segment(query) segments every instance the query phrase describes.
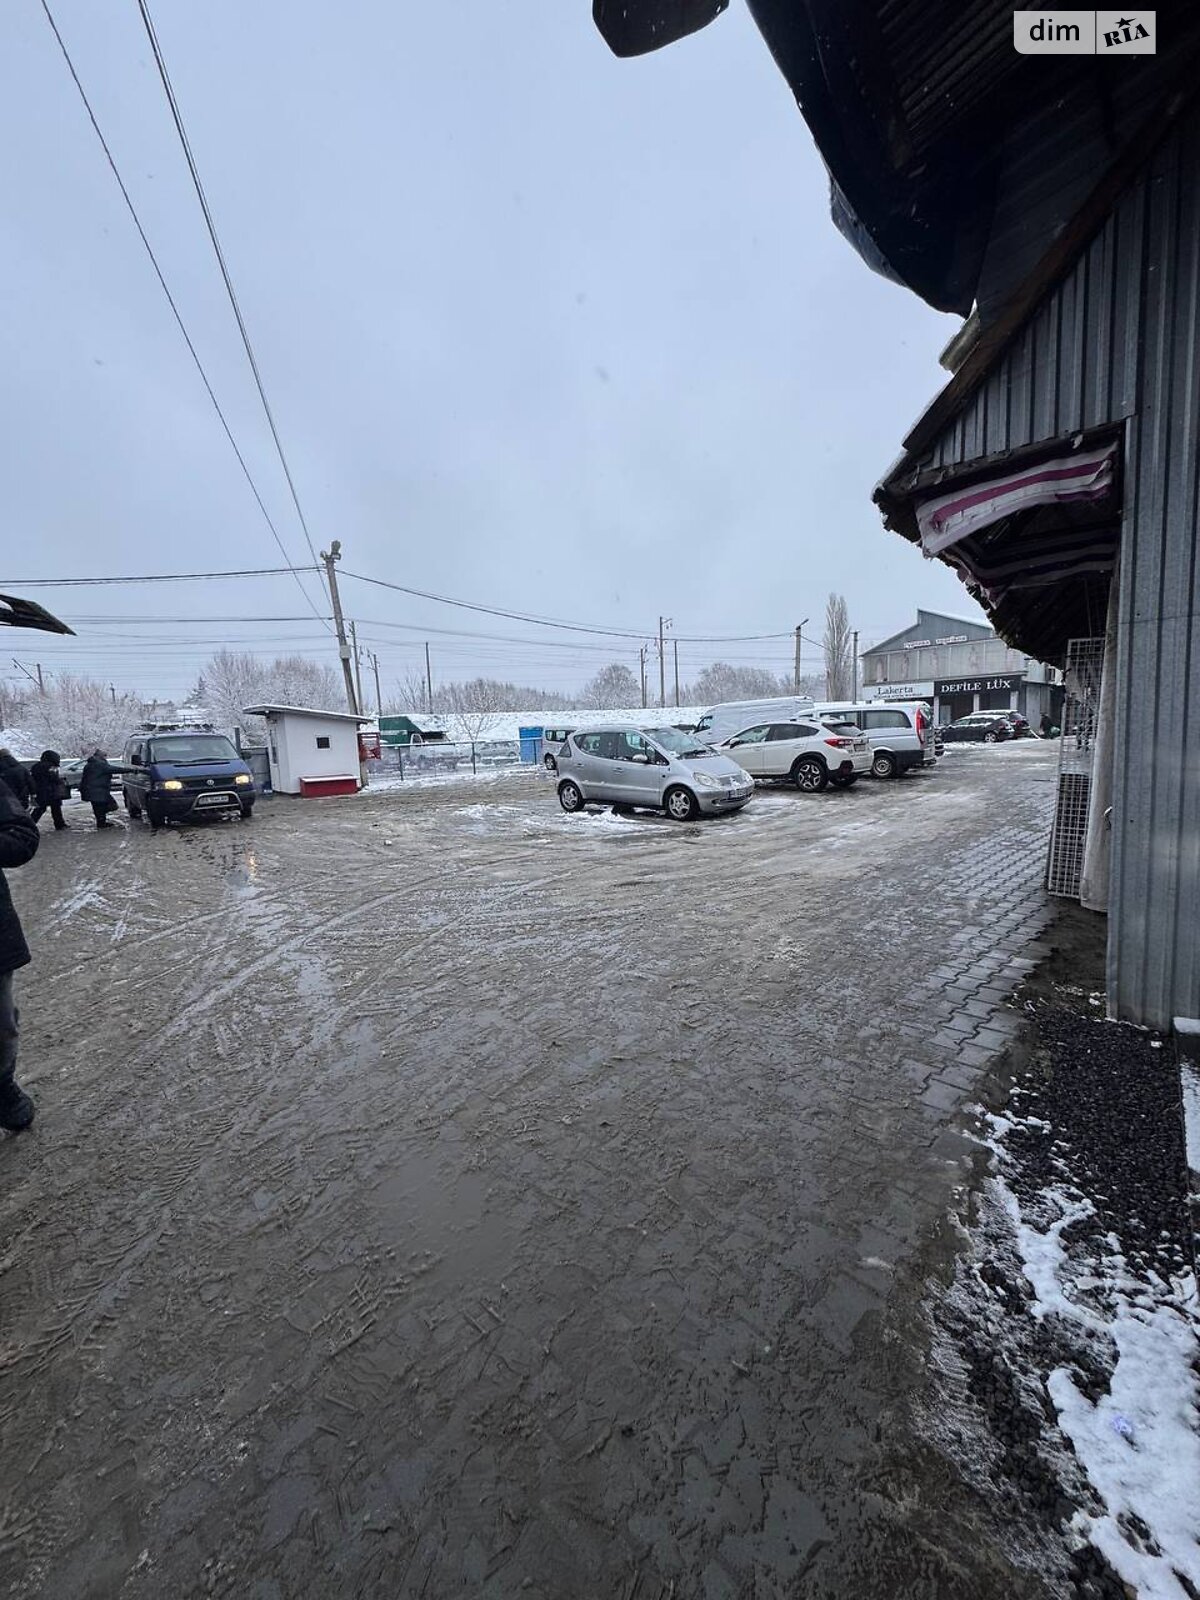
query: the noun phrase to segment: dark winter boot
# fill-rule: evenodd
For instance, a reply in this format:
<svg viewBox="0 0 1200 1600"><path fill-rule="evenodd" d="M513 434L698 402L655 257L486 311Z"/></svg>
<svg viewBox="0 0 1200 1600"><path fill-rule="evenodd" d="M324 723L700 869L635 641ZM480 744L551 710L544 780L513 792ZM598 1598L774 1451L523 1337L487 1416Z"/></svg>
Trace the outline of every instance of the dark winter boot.
<svg viewBox="0 0 1200 1600"><path fill-rule="evenodd" d="M0 1127L10 1132L17 1133L25 1130L33 1123L35 1112L34 1102L19 1086L12 1076L0 1080Z"/></svg>

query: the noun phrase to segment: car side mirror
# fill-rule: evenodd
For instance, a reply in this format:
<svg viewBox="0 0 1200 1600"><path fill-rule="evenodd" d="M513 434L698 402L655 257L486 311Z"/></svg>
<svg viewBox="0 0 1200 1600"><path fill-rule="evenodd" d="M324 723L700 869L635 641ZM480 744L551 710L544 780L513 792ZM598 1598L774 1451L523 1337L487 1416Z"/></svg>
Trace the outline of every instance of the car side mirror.
<svg viewBox="0 0 1200 1600"><path fill-rule="evenodd" d="M635 762L648 765L650 764L651 758L646 752L637 752L632 755L631 759Z"/></svg>

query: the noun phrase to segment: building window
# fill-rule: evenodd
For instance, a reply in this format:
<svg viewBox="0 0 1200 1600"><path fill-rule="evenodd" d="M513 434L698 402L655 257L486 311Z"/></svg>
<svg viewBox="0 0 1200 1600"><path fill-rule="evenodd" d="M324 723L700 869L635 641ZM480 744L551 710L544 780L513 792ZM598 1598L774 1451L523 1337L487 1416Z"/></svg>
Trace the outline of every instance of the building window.
<svg viewBox="0 0 1200 1600"><path fill-rule="evenodd" d="M317 736L316 741L316 745L318 749L326 750L330 749L330 738L327 736Z"/></svg>

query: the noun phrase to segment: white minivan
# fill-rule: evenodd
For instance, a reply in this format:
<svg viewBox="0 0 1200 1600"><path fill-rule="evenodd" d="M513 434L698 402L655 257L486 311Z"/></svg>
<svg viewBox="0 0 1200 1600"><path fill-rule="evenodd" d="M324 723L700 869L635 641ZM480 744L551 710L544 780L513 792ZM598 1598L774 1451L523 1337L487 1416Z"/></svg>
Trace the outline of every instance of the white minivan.
<svg viewBox="0 0 1200 1600"><path fill-rule="evenodd" d="M764 723L785 723L814 715L814 703L811 697L778 697L752 701L723 703L712 707L701 716L694 731L698 739L709 745L715 745L754 725Z"/></svg>
<svg viewBox="0 0 1200 1600"><path fill-rule="evenodd" d="M937 759L930 707L922 702L818 702L813 714L823 719L835 718L842 722L855 724L867 735L872 751L872 774L881 778L896 777L913 768L934 765Z"/></svg>

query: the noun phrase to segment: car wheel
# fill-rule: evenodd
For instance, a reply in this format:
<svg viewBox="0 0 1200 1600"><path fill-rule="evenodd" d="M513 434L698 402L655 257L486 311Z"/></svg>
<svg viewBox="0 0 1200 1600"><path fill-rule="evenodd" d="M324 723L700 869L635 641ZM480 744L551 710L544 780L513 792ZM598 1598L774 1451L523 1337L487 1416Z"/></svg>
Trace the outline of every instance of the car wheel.
<svg viewBox="0 0 1200 1600"><path fill-rule="evenodd" d="M629 816L633 815L634 810L633 806L625 803L614 803L611 808L614 815L623 816Z"/></svg>
<svg viewBox="0 0 1200 1600"><path fill-rule="evenodd" d="M668 816L677 821L691 821L699 814L699 806L694 795L685 787L677 786L669 789L664 797L664 808Z"/></svg>
<svg viewBox="0 0 1200 1600"><path fill-rule="evenodd" d="M555 757L551 754L546 754L543 758L543 763L547 771L554 773L557 769Z"/></svg>
<svg viewBox="0 0 1200 1600"><path fill-rule="evenodd" d="M134 819L140 819L142 815L142 807L137 802L132 800L128 790L124 788L123 795L126 810L130 817Z"/></svg>
<svg viewBox="0 0 1200 1600"><path fill-rule="evenodd" d="M165 820L165 816L160 806L147 799L145 811L147 820L151 828L156 830L162 827Z"/></svg>
<svg viewBox="0 0 1200 1600"><path fill-rule="evenodd" d="M567 780L560 784L558 791L558 796L563 810L568 813L573 814L581 810L585 803L583 793L574 782Z"/></svg>
<svg viewBox="0 0 1200 1600"><path fill-rule="evenodd" d="M240 808L241 816L242 820L247 821L252 820L253 814L253 803L243 803Z"/></svg>
<svg viewBox="0 0 1200 1600"><path fill-rule="evenodd" d="M898 765L895 757L891 752L881 751L875 754L872 765L872 775L880 779L892 778L896 776L898 771Z"/></svg>
<svg viewBox="0 0 1200 1600"><path fill-rule="evenodd" d="M997 734L992 731L984 733L983 742L993 744L997 741Z"/></svg>
<svg viewBox="0 0 1200 1600"><path fill-rule="evenodd" d="M792 780L801 791L813 793L823 791L829 783L829 775L823 762L816 756L805 756L797 760L792 769Z"/></svg>

